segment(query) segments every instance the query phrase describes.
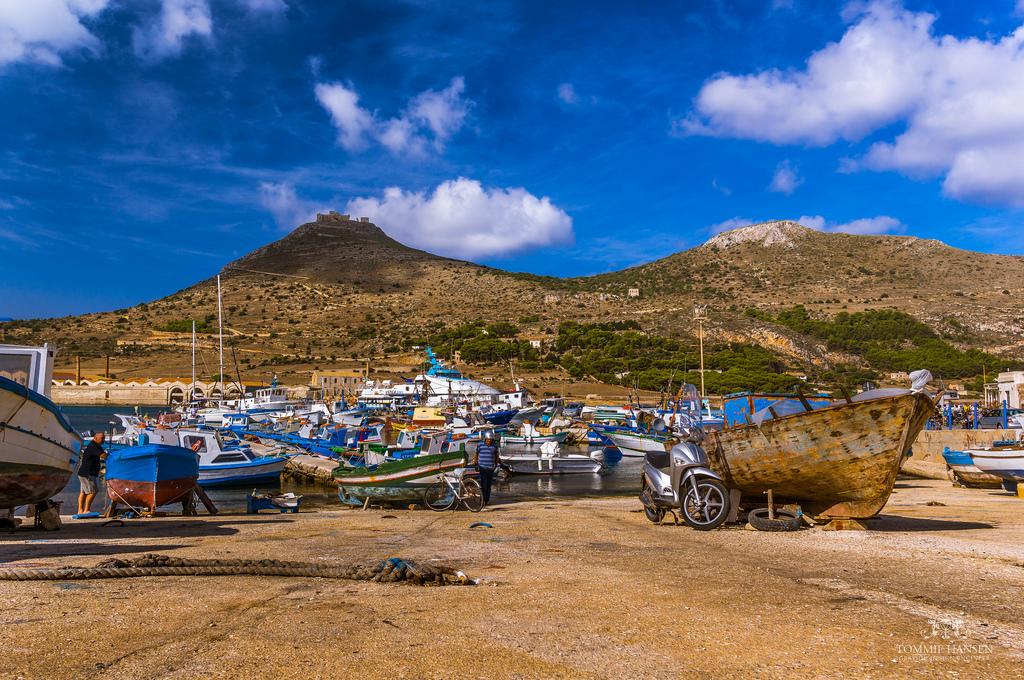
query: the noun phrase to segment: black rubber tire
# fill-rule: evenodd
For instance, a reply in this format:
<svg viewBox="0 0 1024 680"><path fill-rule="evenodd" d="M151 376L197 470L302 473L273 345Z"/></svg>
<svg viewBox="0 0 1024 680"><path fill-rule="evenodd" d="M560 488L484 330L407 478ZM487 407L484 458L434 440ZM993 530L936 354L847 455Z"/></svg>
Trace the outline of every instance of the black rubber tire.
<svg viewBox="0 0 1024 680"><path fill-rule="evenodd" d="M747 521L751 526L760 531L783 532L796 531L800 529L802 524L802 519L793 512L787 510L775 509L775 519L769 519L768 514L768 508L759 508L749 511Z"/></svg>
<svg viewBox="0 0 1024 680"><path fill-rule="evenodd" d="M716 480L704 478L697 481L698 493L701 489L710 487L719 502L720 510L718 514L709 521L699 521L690 516L687 506L687 498L693 489L680 490L682 506L680 512L686 524L695 530L708 531L718 528L728 519L730 508L730 500L729 493L725 486ZM685 480L683 484L690 485Z"/></svg>
<svg viewBox="0 0 1024 680"><path fill-rule="evenodd" d="M462 480L462 502L469 511L474 512L480 512L484 506L484 500L481 487L478 481L472 478L466 478Z"/></svg>
<svg viewBox="0 0 1024 680"><path fill-rule="evenodd" d="M653 523L660 524L663 520L666 513L665 509L661 508L652 508L644 504L643 508L646 518Z"/></svg>
<svg viewBox="0 0 1024 680"><path fill-rule="evenodd" d="M640 498L645 516L649 521L656 524L660 524L663 520L666 513L666 508L654 507L643 501L645 493L653 499L653 494L647 481L646 476L641 475L641 485L642 489Z"/></svg>
<svg viewBox="0 0 1024 680"><path fill-rule="evenodd" d="M443 512L449 510L455 502L455 495L444 480L440 480L424 490L423 499L424 505L431 510L438 512Z"/></svg>

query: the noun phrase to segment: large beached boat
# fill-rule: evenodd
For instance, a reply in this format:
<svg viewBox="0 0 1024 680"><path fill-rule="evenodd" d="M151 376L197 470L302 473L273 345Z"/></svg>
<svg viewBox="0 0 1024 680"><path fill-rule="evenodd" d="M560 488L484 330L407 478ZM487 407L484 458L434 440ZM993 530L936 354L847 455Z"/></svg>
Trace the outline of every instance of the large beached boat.
<svg viewBox="0 0 1024 680"><path fill-rule="evenodd" d="M48 396L52 375L53 350L48 347L30 347L0 345L0 510L9 510L19 506L45 501L60 492L67 483L77 462L82 439Z"/></svg>
<svg viewBox="0 0 1024 680"><path fill-rule="evenodd" d="M934 409L934 400L923 388L931 374L918 376L913 390L890 389L869 391L850 399L817 406L801 396L772 395L769 405L745 417L744 421L710 434L704 445L713 468L723 476L727 487L741 491L744 496L762 500L765 492L772 490L776 501L798 503L807 514L825 518L868 518L877 514L888 500L901 465Z"/></svg>

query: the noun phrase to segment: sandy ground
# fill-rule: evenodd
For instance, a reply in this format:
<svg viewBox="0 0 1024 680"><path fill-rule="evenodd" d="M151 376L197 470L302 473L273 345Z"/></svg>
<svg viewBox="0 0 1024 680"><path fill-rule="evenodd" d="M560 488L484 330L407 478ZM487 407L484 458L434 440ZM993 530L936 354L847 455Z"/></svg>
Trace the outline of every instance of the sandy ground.
<svg viewBox="0 0 1024 680"><path fill-rule="evenodd" d="M430 588L302 578L188 577L60 582L0 582L0 678L53 678L342 677L377 678L490 677L1019 677L1024 666L1024 501L995 491L955 489L940 481L904 479L871 531L770 534L731 528L702 534L681 526L651 526L630 498L498 504L481 514L334 509L300 514L135 520L122 527L100 527L98 521L69 524L57 534L21 530L0 535L0 566L90 565L107 556L154 552L193 557L263 557L345 563L396 555L423 560L441 558L483 580L478 587ZM468 529L477 520L491 522L494 528Z"/></svg>

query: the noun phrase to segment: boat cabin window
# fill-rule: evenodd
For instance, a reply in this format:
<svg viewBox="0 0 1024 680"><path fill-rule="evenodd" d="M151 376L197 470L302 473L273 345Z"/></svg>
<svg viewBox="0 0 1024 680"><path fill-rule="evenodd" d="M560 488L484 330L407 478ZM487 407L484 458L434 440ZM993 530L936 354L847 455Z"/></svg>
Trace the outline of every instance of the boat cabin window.
<svg viewBox="0 0 1024 680"><path fill-rule="evenodd" d="M199 436L192 436L186 435L184 438L184 447L191 449L198 453L203 453L207 452L207 449L205 437ZM195 446L198 442L198 448Z"/></svg>
<svg viewBox="0 0 1024 680"><path fill-rule="evenodd" d="M239 453L225 453L217 456L212 462L214 464L241 462L245 462L249 459L243 454Z"/></svg>
<svg viewBox="0 0 1024 680"><path fill-rule="evenodd" d="M31 373L31 355L0 355L0 375L23 386L29 386L29 380Z"/></svg>

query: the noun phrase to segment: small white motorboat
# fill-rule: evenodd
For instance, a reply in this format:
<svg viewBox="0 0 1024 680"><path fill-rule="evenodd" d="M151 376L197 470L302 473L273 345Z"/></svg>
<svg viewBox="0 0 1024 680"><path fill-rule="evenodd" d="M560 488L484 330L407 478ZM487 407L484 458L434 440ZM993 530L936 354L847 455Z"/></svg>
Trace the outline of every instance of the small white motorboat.
<svg viewBox="0 0 1024 680"><path fill-rule="evenodd" d="M591 454L569 454L562 452L558 442L549 441L541 445L538 450L528 450L502 451L500 455L501 462L515 474L551 475L560 474L591 474L599 472L604 468L602 452L598 451Z"/></svg>
<svg viewBox="0 0 1024 680"><path fill-rule="evenodd" d="M965 450L964 453L968 454L976 467L983 472L1001 478L1003 482L1003 487L1009 491L1016 492L1018 484L1024 482L1024 442L1020 441L995 442L992 446Z"/></svg>

